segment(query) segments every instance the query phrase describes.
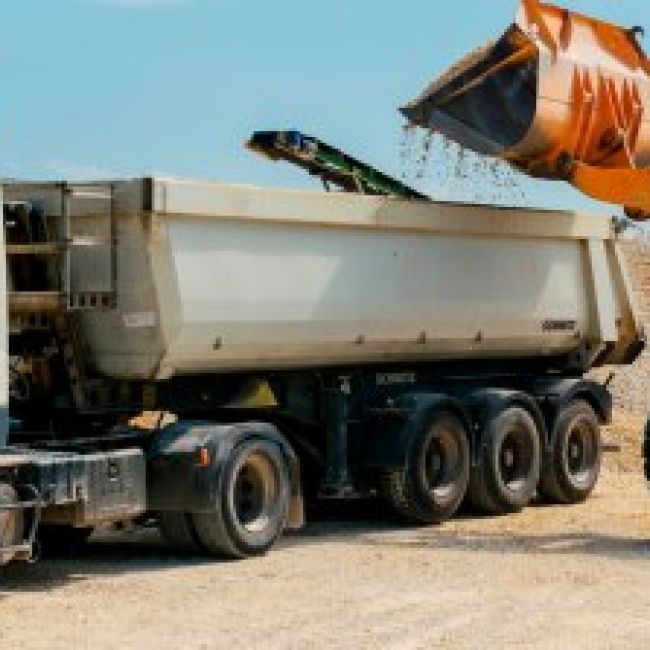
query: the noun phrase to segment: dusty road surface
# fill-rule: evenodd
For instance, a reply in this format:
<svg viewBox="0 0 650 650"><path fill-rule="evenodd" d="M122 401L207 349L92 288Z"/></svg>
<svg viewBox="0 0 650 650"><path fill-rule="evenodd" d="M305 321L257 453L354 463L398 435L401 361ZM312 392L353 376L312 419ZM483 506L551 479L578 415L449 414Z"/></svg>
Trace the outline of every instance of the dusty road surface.
<svg viewBox="0 0 650 650"><path fill-rule="evenodd" d="M0 577L0 644L3 649L150 648L380 648L646 648L650 646L650 498L636 462L629 463L611 459L595 496L586 504L571 508L531 507L520 515L500 518L461 517L442 527L403 529L383 516L349 511L345 522L326 517L288 538L270 556L253 561L220 563L176 559L165 552L154 531L97 538L80 558L44 562L19 575L12 571ZM634 443L629 452L637 457Z"/></svg>

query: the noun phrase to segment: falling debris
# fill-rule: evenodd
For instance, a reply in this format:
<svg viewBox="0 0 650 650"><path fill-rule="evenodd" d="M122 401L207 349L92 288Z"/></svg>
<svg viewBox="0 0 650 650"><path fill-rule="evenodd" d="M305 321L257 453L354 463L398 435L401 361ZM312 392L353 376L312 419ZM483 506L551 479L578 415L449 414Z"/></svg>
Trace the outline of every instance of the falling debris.
<svg viewBox="0 0 650 650"><path fill-rule="evenodd" d="M453 201L514 206L520 206L530 203L525 187L526 178L506 162L500 160L479 155L444 136L431 130L421 129L406 123L402 128L400 143L400 176L402 181L422 188L437 198Z"/></svg>

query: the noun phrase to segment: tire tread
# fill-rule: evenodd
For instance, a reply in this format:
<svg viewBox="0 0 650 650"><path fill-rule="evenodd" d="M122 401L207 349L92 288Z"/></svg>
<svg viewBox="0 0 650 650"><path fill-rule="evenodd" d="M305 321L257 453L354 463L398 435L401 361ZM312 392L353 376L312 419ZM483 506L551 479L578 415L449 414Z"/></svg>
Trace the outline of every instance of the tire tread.
<svg viewBox="0 0 650 650"><path fill-rule="evenodd" d="M462 422L454 413L444 410L437 412L428 425L433 426L437 419L450 418L458 427L458 431L463 431L464 441L463 445L465 455L464 462L465 463L464 484L452 503L442 506L438 504L432 509L429 495L424 494L417 481L410 473L416 464L416 460L413 456L419 448L417 436L414 447L410 452L403 467L384 469L379 476L379 484L380 492L384 499L397 515L408 522L422 524L439 524L453 516L460 506L465 495L469 478L469 461L470 451L466 432ZM422 436L423 431L417 435Z"/></svg>
<svg viewBox="0 0 650 650"><path fill-rule="evenodd" d="M489 514L500 515L520 512L525 506L517 503L500 489L497 478L492 467L481 458L477 464L472 468L467 496L467 503L472 509ZM531 413L525 408L517 404L513 404L491 414L486 420L487 424L485 431L488 438L482 442L481 450L484 457L489 452L490 442L497 432L493 429L494 422L510 412L522 412L533 423L538 440L537 455L538 453L537 466L541 465L541 442L539 438L539 432Z"/></svg>
<svg viewBox="0 0 650 650"><path fill-rule="evenodd" d="M159 523L159 527L161 535L166 543L177 552L195 555L204 553L205 549L199 540L192 518L187 513L173 512L165 512L160 514Z"/></svg>
<svg viewBox="0 0 650 650"><path fill-rule="evenodd" d="M570 488L563 485L556 469L556 450L554 445L551 453L543 464L538 487L538 492L543 501L551 504L566 505L576 504L585 501L589 496L592 490L580 495L572 494ZM597 422L598 418L592 406L586 401L582 399L576 399L570 403L560 414L557 419L559 423L561 419L569 417L576 412L584 411Z"/></svg>
<svg viewBox="0 0 650 650"><path fill-rule="evenodd" d="M412 493L409 489L407 480L405 470L401 468L396 468L383 471L380 477L380 488L382 496L397 515L406 520L412 522L416 522L420 519L418 516L418 508Z"/></svg>

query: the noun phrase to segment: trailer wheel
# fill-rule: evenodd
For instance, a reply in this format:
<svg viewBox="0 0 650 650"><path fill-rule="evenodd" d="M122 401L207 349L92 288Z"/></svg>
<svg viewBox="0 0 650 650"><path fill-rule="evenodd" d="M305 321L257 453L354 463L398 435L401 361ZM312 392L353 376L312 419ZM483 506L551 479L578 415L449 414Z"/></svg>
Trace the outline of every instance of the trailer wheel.
<svg viewBox="0 0 650 650"><path fill-rule="evenodd" d="M198 555L204 552L204 550L198 539L195 527L190 515L186 513L174 512L162 512L159 516L159 528L161 536L168 546L177 552L192 555Z"/></svg>
<svg viewBox="0 0 650 650"><path fill-rule="evenodd" d="M602 456L602 450L599 420L593 408L584 400L575 400L562 410L556 420L552 450L544 464L538 489L541 496L551 502L563 504L574 504L586 500L592 492L599 478Z"/></svg>
<svg viewBox="0 0 650 650"><path fill-rule="evenodd" d="M524 508L531 500L535 492L539 478L541 461L540 440L538 429L532 416L526 409L516 406L510 406L490 417L486 424L484 437L481 441L478 463L472 468L467 501L476 509L495 514L501 514L517 512Z"/></svg>
<svg viewBox="0 0 650 650"><path fill-rule="evenodd" d="M280 449L276 444L263 440L251 440L243 443L234 449L223 473L220 498L220 508L213 512L192 515L198 538L205 549L212 554L232 558L243 558L263 554L271 548L283 533L289 515L290 495L290 480L286 462Z"/></svg>
<svg viewBox="0 0 650 650"><path fill-rule="evenodd" d="M24 524L24 514L22 510L18 509L11 509L13 510L0 511L0 548L5 548L17 545L23 542ZM0 505L10 506L18 503L18 495L14 488L9 485L4 483L0 483ZM13 553L0 553L0 565L11 561L14 557Z"/></svg>
<svg viewBox="0 0 650 650"><path fill-rule="evenodd" d="M405 467L386 471L381 478L381 488L384 497L397 514L413 522L428 524L437 524L449 519L456 511L464 498L469 479L470 452L466 428L457 416L450 412L442 411L435 414L426 427L419 432L412 445Z"/></svg>

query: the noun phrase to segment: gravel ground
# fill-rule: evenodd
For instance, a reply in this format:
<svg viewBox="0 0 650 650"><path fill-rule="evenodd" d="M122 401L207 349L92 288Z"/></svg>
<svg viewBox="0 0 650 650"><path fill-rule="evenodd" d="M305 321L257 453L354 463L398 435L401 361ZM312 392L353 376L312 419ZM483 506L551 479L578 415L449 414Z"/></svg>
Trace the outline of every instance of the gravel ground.
<svg viewBox="0 0 650 650"><path fill-rule="evenodd" d="M622 470L620 460L609 462L595 496L585 504L566 508L533 506L519 515L497 518L462 516L441 527L405 529L368 507L337 510L337 522L326 512L299 534L291 534L268 557L242 562L211 562L175 558L166 552L154 530L97 536L81 557L46 561L25 570L12 570L0 575L0 639L4 649L151 648L342 648L484 648L647 648L650 644L650 498L634 456L633 466Z"/></svg>

